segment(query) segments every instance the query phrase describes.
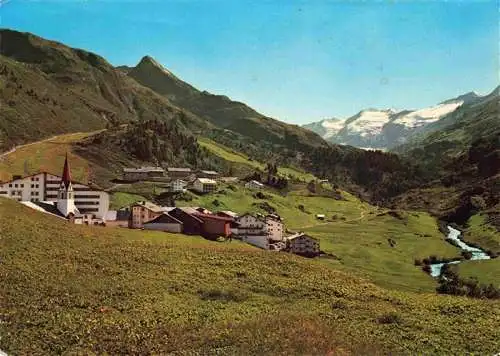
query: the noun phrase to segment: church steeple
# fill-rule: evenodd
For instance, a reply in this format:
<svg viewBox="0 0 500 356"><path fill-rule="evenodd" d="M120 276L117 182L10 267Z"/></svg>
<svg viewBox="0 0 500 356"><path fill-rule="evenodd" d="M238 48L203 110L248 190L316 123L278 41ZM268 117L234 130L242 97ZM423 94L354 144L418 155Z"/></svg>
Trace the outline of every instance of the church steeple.
<svg viewBox="0 0 500 356"><path fill-rule="evenodd" d="M67 154L66 154L60 186L58 196L57 206L59 210L63 215L63 216L68 217L70 213L74 214L78 211L75 205L74 200L74 194L71 180L71 176L68 158Z"/></svg>
<svg viewBox="0 0 500 356"><path fill-rule="evenodd" d="M67 190L71 183L71 174L69 166L68 157L67 152L66 154L63 171L62 176L61 185L64 185L65 189L66 188Z"/></svg>

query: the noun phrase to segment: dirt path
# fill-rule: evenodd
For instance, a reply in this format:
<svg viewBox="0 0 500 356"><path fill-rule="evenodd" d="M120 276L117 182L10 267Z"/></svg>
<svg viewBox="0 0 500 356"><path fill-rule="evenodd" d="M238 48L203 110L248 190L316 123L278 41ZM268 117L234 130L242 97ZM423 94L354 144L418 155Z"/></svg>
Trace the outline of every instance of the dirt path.
<svg viewBox="0 0 500 356"><path fill-rule="evenodd" d="M32 142L27 144L21 145L16 146L10 150L3 153L0 153L0 158L2 158L12 153L21 148L27 147L32 145L37 144L48 141L52 140L63 135L56 135L39 141Z"/></svg>

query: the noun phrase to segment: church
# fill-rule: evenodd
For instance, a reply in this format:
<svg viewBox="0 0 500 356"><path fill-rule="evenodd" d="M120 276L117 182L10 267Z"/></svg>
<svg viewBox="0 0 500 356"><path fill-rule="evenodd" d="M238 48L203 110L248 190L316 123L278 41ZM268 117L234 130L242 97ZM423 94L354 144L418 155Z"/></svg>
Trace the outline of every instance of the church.
<svg viewBox="0 0 500 356"><path fill-rule="evenodd" d="M68 156L66 155L62 172L62 176L58 176L43 172L25 177L14 176L12 181L0 183L0 196L7 197L16 200L29 207L43 212L67 219L74 223L79 224L99 225L105 223L105 217L109 207L109 194L92 186L76 182L72 180Z"/></svg>

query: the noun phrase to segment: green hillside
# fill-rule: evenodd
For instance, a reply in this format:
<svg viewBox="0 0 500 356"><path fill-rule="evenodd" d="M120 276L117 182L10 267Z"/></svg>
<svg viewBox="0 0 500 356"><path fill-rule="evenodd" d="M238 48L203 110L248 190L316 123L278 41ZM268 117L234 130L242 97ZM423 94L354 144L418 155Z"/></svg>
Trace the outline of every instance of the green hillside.
<svg viewBox="0 0 500 356"><path fill-rule="evenodd" d="M449 258L460 256L460 251L452 245L445 243L443 234L439 231L436 220L426 213L401 211L390 213L386 210L377 208L361 201L346 192L342 192L342 200L310 193L303 185L293 185L286 194L270 188L262 191L263 197L257 196L255 191L249 190L240 185L221 185L218 192L201 196L192 194L190 200L175 202L180 206L201 206L213 210L232 210L238 213L259 211L265 213L273 209L282 216L287 228L293 231L304 231L320 239L322 251L335 255L335 259L321 259L322 263L366 278L384 287L401 290L422 291L433 292L436 286L436 281L423 272L420 267L413 266L415 259L421 259L434 255ZM326 220L320 221L316 219L315 214L326 214Z"/></svg>
<svg viewBox="0 0 500 356"><path fill-rule="evenodd" d="M240 152L238 152L207 138L198 138L198 144L217 156L228 162L230 162L233 167L237 167L237 171L244 171L251 172L257 170L263 171L265 168L265 164L255 160ZM318 179L313 174L305 172L301 169L289 167L278 167L278 172L279 174L290 178L296 180L307 182Z"/></svg>
<svg viewBox="0 0 500 356"><path fill-rule="evenodd" d="M2 350L10 354L131 354L165 353L240 354L408 354L423 353L434 354L493 353L498 350L500 310L498 302L464 298L388 291L340 271L336 271L317 261L286 254L261 251L240 243L216 243L196 237L119 229L75 226L24 207L11 200L0 199L0 223L2 234L0 274L2 322L0 328Z"/></svg>
<svg viewBox="0 0 500 356"><path fill-rule="evenodd" d="M23 176L33 174L42 171L46 171L50 173L60 175L64 161L65 154L68 153L71 164L73 178L78 181L86 182L90 179L89 174L92 175L89 162L73 152L73 145L89 136L96 134L96 132L92 133L81 133L62 135L38 142L19 147L15 151L0 155L0 181L6 181L12 179L12 175L19 175Z"/></svg>

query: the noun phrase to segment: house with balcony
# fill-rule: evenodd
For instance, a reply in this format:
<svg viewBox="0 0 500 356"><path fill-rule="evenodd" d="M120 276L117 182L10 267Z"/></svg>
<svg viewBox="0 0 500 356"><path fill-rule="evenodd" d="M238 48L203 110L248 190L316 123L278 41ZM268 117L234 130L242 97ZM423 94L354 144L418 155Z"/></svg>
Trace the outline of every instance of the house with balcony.
<svg viewBox="0 0 500 356"><path fill-rule="evenodd" d="M130 227L133 228L140 229L144 227L144 223L146 223L156 218L161 215L165 211L161 207L153 203L146 201L138 201L130 206L130 212L131 210L130 219Z"/></svg>
<svg viewBox="0 0 500 356"><path fill-rule="evenodd" d="M307 234L300 232L286 237L286 250L292 253L306 257L317 257L320 253L320 245L319 240Z"/></svg>

